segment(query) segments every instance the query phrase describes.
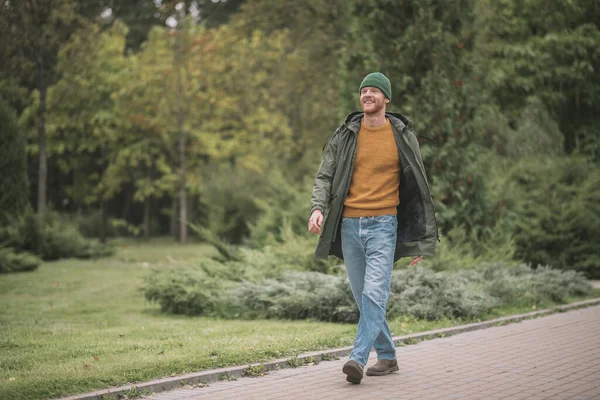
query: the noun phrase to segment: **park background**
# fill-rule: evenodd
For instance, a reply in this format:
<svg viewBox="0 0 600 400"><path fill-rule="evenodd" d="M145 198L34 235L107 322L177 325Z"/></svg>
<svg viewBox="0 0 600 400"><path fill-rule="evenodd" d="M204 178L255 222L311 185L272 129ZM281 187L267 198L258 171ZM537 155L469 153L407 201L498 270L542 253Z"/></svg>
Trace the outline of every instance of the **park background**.
<svg viewBox="0 0 600 400"><path fill-rule="evenodd" d="M367 72L382 71L393 82L390 111L401 112L413 120L431 187L441 239L436 255L411 268L409 259L397 262L388 310L394 335L490 318L598 295L587 280L600 277L600 3L592 0L455 0L451 1L367 0L228 0L224 1L10 0L0 4L0 252L0 397L15 399L47 398L204 369L289 357L291 366L298 352L351 344L358 315L339 262L313 260L316 238L306 230L312 182L328 140L348 112L359 108L358 85Z"/></svg>

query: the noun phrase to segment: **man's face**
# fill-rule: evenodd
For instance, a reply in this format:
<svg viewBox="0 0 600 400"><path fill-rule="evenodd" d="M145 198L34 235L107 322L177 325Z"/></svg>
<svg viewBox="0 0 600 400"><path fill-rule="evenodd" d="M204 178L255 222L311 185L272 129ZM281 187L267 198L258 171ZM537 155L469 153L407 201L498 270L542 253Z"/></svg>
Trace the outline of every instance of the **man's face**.
<svg viewBox="0 0 600 400"><path fill-rule="evenodd" d="M389 101L385 96L378 88L372 87L363 87L360 92L360 100L362 111L366 114L374 114L380 112L385 106Z"/></svg>

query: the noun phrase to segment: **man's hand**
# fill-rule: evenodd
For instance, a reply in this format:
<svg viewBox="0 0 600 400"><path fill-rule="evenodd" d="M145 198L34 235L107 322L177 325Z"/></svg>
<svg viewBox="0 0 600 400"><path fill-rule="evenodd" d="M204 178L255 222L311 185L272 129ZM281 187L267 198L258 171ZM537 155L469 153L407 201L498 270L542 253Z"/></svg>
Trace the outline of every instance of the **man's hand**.
<svg viewBox="0 0 600 400"><path fill-rule="evenodd" d="M415 257L411 263L411 266L413 266L420 262L423 258L423 256L419 256Z"/></svg>
<svg viewBox="0 0 600 400"><path fill-rule="evenodd" d="M321 232L321 228L323 220L323 215L321 211L317 209L315 210L314 210L309 219L308 224L308 228L310 232L316 234L320 234Z"/></svg>

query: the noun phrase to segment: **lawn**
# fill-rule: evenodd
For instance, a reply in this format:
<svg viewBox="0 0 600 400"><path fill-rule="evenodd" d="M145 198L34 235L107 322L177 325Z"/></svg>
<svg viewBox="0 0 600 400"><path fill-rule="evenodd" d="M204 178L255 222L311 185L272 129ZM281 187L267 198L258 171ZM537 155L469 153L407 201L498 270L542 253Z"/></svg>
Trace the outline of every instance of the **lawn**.
<svg viewBox="0 0 600 400"><path fill-rule="evenodd" d="M31 273L0 275L0 399L47 399L182 373L269 360L281 357L291 357L300 352L351 345L356 325L305 321L247 321L166 315L160 312L157 305L147 303L138 289L150 266L190 262L216 253L213 248L200 244L179 245L163 239L147 243L120 241L115 257L93 261L67 260L43 264L38 270ZM433 322L400 319L391 322L392 333L397 335L454 325L458 322L449 320ZM528 310L512 308L498 311L489 317Z"/></svg>

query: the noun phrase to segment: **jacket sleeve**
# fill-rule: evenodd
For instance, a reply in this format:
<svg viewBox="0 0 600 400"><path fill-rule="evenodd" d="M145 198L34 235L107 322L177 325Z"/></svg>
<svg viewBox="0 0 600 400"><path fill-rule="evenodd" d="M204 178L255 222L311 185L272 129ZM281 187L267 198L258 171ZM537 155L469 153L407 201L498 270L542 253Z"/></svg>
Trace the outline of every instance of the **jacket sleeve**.
<svg viewBox="0 0 600 400"><path fill-rule="evenodd" d="M314 182L312 193L311 204L309 215L310 216L316 208L324 214L328 206L331 194L332 183L336 168L337 162L336 158L338 142L338 136L336 132L328 144Z"/></svg>

